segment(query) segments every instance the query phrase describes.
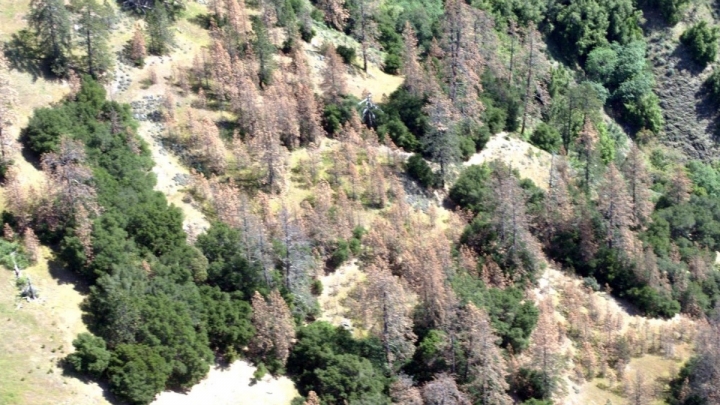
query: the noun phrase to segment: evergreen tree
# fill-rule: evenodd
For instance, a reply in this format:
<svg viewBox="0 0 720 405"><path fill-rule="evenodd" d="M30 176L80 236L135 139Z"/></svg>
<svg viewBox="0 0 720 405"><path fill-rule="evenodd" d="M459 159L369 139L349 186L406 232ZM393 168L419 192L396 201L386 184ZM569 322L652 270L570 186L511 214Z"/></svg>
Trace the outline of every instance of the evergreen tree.
<svg viewBox="0 0 720 405"><path fill-rule="evenodd" d="M258 65L258 80L261 87L265 87L271 83L276 66L274 56L276 52L276 48L272 43L269 36L268 27L259 20L255 20L253 23L253 30L255 34L255 39L252 44L255 55Z"/></svg>
<svg viewBox="0 0 720 405"><path fill-rule="evenodd" d="M38 38L41 50L49 65L52 72L59 77L68 74L68 66L71 49L71 25L69 13L65 7L63 0L33 0L30 6L31 9L28 18L30 27L33 28Z"/></svg>
<svg viewBox="0 0 720 405"><path fill-rule="evenodd" d="M161 5L155 8L146 16L147 26L147 32L149 39L147 48L150 53L156 55L162 55L168 53L173 45L174 47L174 31L173 29L165 7Z"/></svg>
<svg viewBox="0 0 720 405"><path fill-rule="evenodd" d="M96 78L111 68L113 61L113 57L108 42L114 16L114 12L111 6L106 1L101 4L94 0L72 0L71 5L74 11L80 15L77 21L79 38L79 42L85 50L85 67L90 75Z"/></svg>

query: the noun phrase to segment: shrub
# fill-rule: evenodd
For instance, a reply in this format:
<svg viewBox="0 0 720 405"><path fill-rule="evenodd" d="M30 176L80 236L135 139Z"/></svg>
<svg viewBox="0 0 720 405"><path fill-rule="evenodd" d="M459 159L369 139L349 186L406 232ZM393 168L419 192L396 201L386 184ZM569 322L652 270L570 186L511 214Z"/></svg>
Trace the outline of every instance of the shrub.
<svg viewBox="0 0 720 405"><path fill-rule="evenodd" d="M720 104L720 69L715 68L712 73L705 82L704 85L706 89L711 100L716 104Z"/></svg>
<svg viewBox="0 0 720 405"><path fill-rule="evenodd" d="M388 53L385 58L384 63L384 71L389 74L394 75L398 74L401 68L402 64L400 56L396 55L397 54Z"/></svg>
<svg viewBox="0 0 720 405"><path fill-rule="evenodd" d="M552 391L552 387L556 382L550 376L545 376L543 372L537 370L522 368L516 374L512 376L511 385L511 392L515 394L520 400L540 399L548 397ZM546 387L545 380L550 380L551 383L551 387Z"/></svg>
<svg viewBox="0 0 720 405"><path fill-rule="evenodd" d="M552 153L557 151L562 143L562 139L559 132L553 127L543 122L541 122L534 130L530 138L531 143L539 148Z"/></svg>
<svg viewBox="0 0 720 405"><path fill-rule="evenodd" d="M680 39L682 43L688 47L694 60L701 65L705 66L716 59L717 54L718 40L720 36L720 30L716 27L709 27L706 21L701 21L688 29L681 35Z"/></svg>
<svg viewBox="0 0 720 405"><path fill-rule="evenodd" d="M434 187L437 183L437 178L428 164L419 154L414 154L407 160L406 170L409 176L418 181L423 187L427 188Z"/></svg>
<svg viewBox="0 0 720 405"><path fill-rule="evenodd" d="M144 345L121 344L116 347L107 370L110 382L110 391L120 398L132 404L146 404L152 402L157 392L161 391L165 387L165 383L173 368L154 349Z"/></svg>
<svg viewBox="0 0 720 405"><path fill-rule="evenodd" d="M343 45L339 45L336 49L337 52L341 57L346 64L352 64L354 61L356 56L356 52L355 48L351 47L347 47Z"/></svg>
<svg viewBox="0 0 720 405"><path fill-rule="evenodd" d="M65 360L68 365L75 371L79 373L88 374L95 376L99 376L105 371L109 364L111 353L107 351L105 341L101 338L88 333L81 333L73 342L76 351L67 356Z"/></svg>
<svg viewBox="0 0 720 405"><path fill-rule="evenodd" d="M336 248L333 252L331 256L329 261L329 265L335 268L339 267L343 263L349 259L350 255L350 251L349 244L344 240L339 240L336 245Z"/></svg>
<svg viewBox="0 0 720 405"><path fill-rule="evenodd" d="M307 26L303 24L300 24L299 29L300 35L302 40L308 43L310 43L316 34L316 32L312 26ZM315 9L312 10L315 11Z"/></svg>
<svg viewBox="0 0 720 405"><path fill-rule="evenodd" d="M267 368L264 363L263 364L262 362L258 364L256 369L254 373L253 374L253 379L257 381L262 380L262 378L266 375L268 371Z"/></svg>

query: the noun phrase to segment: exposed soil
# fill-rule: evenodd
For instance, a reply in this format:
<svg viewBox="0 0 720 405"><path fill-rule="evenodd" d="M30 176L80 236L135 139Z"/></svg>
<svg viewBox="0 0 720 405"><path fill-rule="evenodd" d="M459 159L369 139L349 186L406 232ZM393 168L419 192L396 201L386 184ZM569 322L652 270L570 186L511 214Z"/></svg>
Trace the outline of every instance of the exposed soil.
<svg viewBox="0 0 720 405"><path fill-rule="evenodd" d="M254 381L253 376L256 368L244 361L237 361L226 368L213 367L207 377L186 393L171 392L167 391L160 394L151 405L197 405L202 404L225 405L247 405L251 404L276 405L288 405L295 397L299 395L292 381L285 377L274 378L268 375L258 382Z"/></svg>
<svg viewBox="0 0 720 405"><path fill-rule="evenodd" d="M530 179L534 182L536 186L545 190L547 189L549 182L549 177L552 157L549 153L534 146L520 139L512 137L506 133L502 132L491 137L482 151L473 155L464 165L478 165L495 160L500 160L512 167L513 169L517 169L521 177Z"/></svg>

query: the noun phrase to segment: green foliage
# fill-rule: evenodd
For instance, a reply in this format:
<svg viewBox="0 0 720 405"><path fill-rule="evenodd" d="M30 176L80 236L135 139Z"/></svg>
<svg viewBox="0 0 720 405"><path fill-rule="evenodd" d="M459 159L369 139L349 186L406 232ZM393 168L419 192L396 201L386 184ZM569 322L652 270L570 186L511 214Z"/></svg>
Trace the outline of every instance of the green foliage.
<svg viewBox="0 0 720 405"><path fill-rule="evenodd" d="M253 374L253 379L257 381L261 380L268 372L267 368L264 363L260 362L257 366L256 370Z"/></svg>
<svg viewBox="0 0 720 405"><path fill-rule="evenodd" d="M42 108L35 111L28 125L28 128L22 133L27 140L28 147L34 152L39 155L50 152L55 151L59 144L59 140L62 135L70 133L74 125L69 108L59 107L61 108Z"/></svg>
<svg viewBox="0 0 720 405"><path fill-rule="evenodd" d="M612 0L608 1L590 0L583 0L564 3L556 2L549 17L553 27L553 35L559 39L564 49L572 53L565 55L571 59L581 59L594 49L608 44L613 41L623 44L627 43L642 36L639 24L642 14L639 10L636 10L631 0Z"/></svg>
<svg viewBox="0 0 720 405"><path fill-rule="evenodd" d="M585 65L585 71L590 79L603 84L607 84L611 83L618 61L618 56L616 50L609 46L595 48L589 53Z"/></svg>
<svg viewBox="0 0 720 405"><path fill-rule="evenodd" d="M171 22L168 16L166 7L154 7L146 16L147 27L146 31L149 38L147 42L147 50L150 54L159 55L167 54L175 44L174 35L174 30L171 26Z"/></svg>
<svg viewBox="0 0 720 405"><path fill-rule="evenodd" d="M252 43L258 65L258 78L261 86L266 86L271 83L274 71L277 67L274 57L277 50L270 39L269 28L258 18L254 18L252 24L255 35L255 39Z"/></svg>
<svg viewBox="0 0 720 405"><path fill-rule="evenodd" d="M92 243L94 256L92 263L86 260L71 219L67 219L52 231L42 224L35 224L39 237L59 243L58 257L70 267L86 277L92 285L84 307L87 314L88 328L105 342L112 357L106 373L112 391L119 397L134 403L148 403L156 393L165 388L188 388L205 376L213 359L211 347L221 355L231 357L242 351L253 335L249 304L243 300L257 287L266 285L258 279L257 270L242 258L238 232L214 226L197 244L209 257L186 243L180 210L169 205L161 193L153 190L155 183L149 152L141 140L129 138L125 131L112 132L111 117L115 117L120 128L136 128L128 106L105 100L104 88L84 77L82 88L75 98L46 110L40 110L30 121L24 140L29 148L38 153L56 148L59 135L69 134L86 145L87 165L93 172L93 181L102 213L93 219ZM199 288L195 283L207 280L208 284ZM54 123L46 117L58 117ZM82 369L93 373L88 366ZM68 130L57 130L64 125ZM141 150L132 149L139 144Z"/></svg>
<svg viewBox="0 0 720 405"><path fill-rule="evenodd" d="M717 163L713 165L704 163L698 160L694 160L687 163L688 174L694 186L694 193L701 196L710 196L716 198L720 198L720 172Z"/></svg>
<svg viewBox="0 0 720 405"><path fill-rule="evenodd" d="M502 340L502 346L507 348L511 346L516 353L528 347L530 335L535 327L539 316L539 311L532 302L525 300L522 289L514 287L504 289L492 288L487 288L482 281L464 272L455 276L451 281L452 286L462 303L471 302L479 308L484 308L488 313L495 332Z"/></svg>
<svg viewBox="0 0 720 405"><path fill-rule="evenodd" d="M335 245L335 248L332 253L328 262L331 267L336 268L349 259L351 253L348 242L344 240L338 240Z"/></svg>
<svg viewBox="0 0 720 405"><path fill-rule="evenodd" d="M387 54L384 60L383 67L384 72L393 75L399 74L402 67L402 61L401 57L395 54Z"/></svg>
<svg viewBox="0 0 720 405"><path fill-rule="evenodd" d="M701 393L695 391L687 392L683 392L685 381L689 383L690 388L697 385L697 375L700 371L702 359L696 356L694 356L684 365L677 376L669 382L670 388L668 394L668 403L672 405L709 405L707 398L703 398Z"/></svg>
<svg viewBox="0 0 720 405"><path fill-rule="evenodd" d="M332 136L342 129L342 126L351 119L352 115L355 110L357 100L352 97L346 97L341 104L332 104L330 103L326 104L323 113L323 127L328 134Z"/></svg>
<svg viewBox="0 0 720 405"><path fill-rule="evenodd" d="M428 164L419 154L413 154L407 161L406 166L406 170L409 176L418 181L423 187L428 188L434 187L437 183L437 178Z"/></svg>
<svg viewBox="0 0 720 405"><path fill-rule="evenodd" d="M662 111L659 105L659 98L653 93L649 93L642 96L633 103L624 103L626 119L637 128L645 128L655 133L659 133L662 129L664 125L664 119L662 115Z"/></svg>
<svg viewBox="0 0 720 405"><path fill-rule="evenodd" d="M558 151L562 143L562 139L559 132L553 127L541 121L534 130L530 138L530 142L541 149L552 153Z"/></svg>
<svg viewBox="0 0 720 405"><path fill-rule="evenodd" d="M28 16L28 23L35 33L40 48L40 52L53 73L57 76L66 76L68 73L68 67L71 54L71 26L70 15L66 8L63 0L40 0L33 3Z"/></svg>
<svg viewBox="0 0 720 405"><path fill-rule="evenodd" d="M549 379L553 385L558 384L555 378L547 378L541 371L525 368L521 368L517 373L510 378L510 391L514 394L522 401L531 401L530 404L544 404L546 401L532 401L535 400L541 400L550 396L550 392L552 392L552 387L548 387L545 383Z"/></svg>
<svg viewBox="0 0 720 405"><path fill-rule="evenodd" d="M71 5L73 11L79 15L77 22L77 27L80 47L85 51L84 60L84 67L90 75L96 78L100 76L111 69L114 59L109 44L109 38L113 23L114 15L114 11L109 3L105 2L101 4L94 0L72 0Z"/></svg>
<svg viewBox="0 0 720 405"><path fill-rule="evenodd" d="M133 404L142 405L149 404L154 398L156 394L164 388L166 380L171 370L169 365L157 351L147 345L122 344L115 348L107 371L109 376L110 390L113 394Z"/></svg>
<svg viewBox="0 0 720 405"><path fill-rule="evenodd" d="M24 253L22 248L18 242L10 242L4 239L0 238L0 265L8 269L13 269L14 267L12 253L15 252L15 261L20 269L24 269L30 266L29 261Z"/></svg>
<svg viewBox="0 0 720 405"><path fill-rule="evenodd" d="M337 403L345 400L349 402L372 398L379 404L389 403L389 399L384 395L390 382L383 373L384 356L380 342L373 340L354 340L348 331L340 327L336 328L325 322L319 321L300 328L297 335L297 341L288 359L287 370L292 379L296 382L301 393L305 395L311 390L315 391L324 403Z"/></svg>
<svg viewBox="0 0 720 405"><path fill-rule="evenodd" d="M519 125L520 107L522 106L521 95L521 89L508 85L506 81L494 76L489 69L486 69L481 77L483 88L483 102L491 108L485 109L483 122L489 126L489 134L494 134L504 130L510 132L518 131ZM484 144L478 146L478 150L483 148ZM504 122L499 120L504 115ZM502 113L497 113L498 108Z"/></svg>
<svg viewBox="0 0 720 405"><path fill-rule="evenodd" d="M268 294L268 283L263 278L261 269L255 264L249 263L246 258L246 253L243 248L240 231L234 229L223 223L214 222L208 231L197 237L196 246L208 260L209 264L207 271L207 284L218 287L224 292L240 292L243 299L249 301L256 290Z"/></svg>
<svg viewBox="0 0 720 405"><path fill-rule="evenodd" d="M470 209L475 212L480 212L488 202L492 193L489 184L491 170L488 165L472 165L463 171L460 176L450 190L449 197L461 207Z"/></svg>
<svg viewBox="0 0 720 405"><path fill-rule="evenodd" d="M713 68L713 72L705 81L704 85L708 93L711 100L716 104L720 104L720 69L717 68Z"/></svg>
<svg viewBox="0 0 720 405"><path fill-rule="evenodd" d="M418 140L423 138L427 130L427 115L422 111L428 100L414 96L403 87L401 87L391 94L384 102L381 106L381 111L377 113L378 127L378 132L381 136L388 135L396 145L403 148L408 151L415 152L420 151L420 143Z"/></svg>
<svg viewBox="0 0 720 405"><path fill-rule="evenodd" d="M220 353L240 353L249 344L254 332L251 320L252 310L248 302L242 300L242 294L238 292L229 293L221 291L218 287L203 286L199 288L203 306L203 323L207 331L210 344L213 349Z"/></svg>
<svg viewBox="0 0 720 405"><path fill-rule="evenodd" d="M678 23L682 17L682 13L691 0L644 0L639 3L658 9L667 23L672 26Z"/></svg>
<svg viewBox="0 0 720 405"><path fill-rule="evenodd" d="M337 53L342 57L344 63L349 65L353 63L356 57L356 51L354 47L349 46L339 45L336 49Z"/></svg>
<svg viewBox="0 0 720 405"><path fill-rule="evenodd" d="M701 21L687 29L680 37L681 42L688 47L694 60L703 67L715 60L717 56L718 46L718 40L720 37L720 29L708 25L706 21Z"/></svg>
<svg viewBox="0 0 720 405"><path fill-rule="evenodd" d="M90 375L99 376L105 371L109 364L111 355L106 348L106 344L103 339L88 333L82 333L72 342L76 351L67 356L65 360L70 367L77 372Z"/></svg>

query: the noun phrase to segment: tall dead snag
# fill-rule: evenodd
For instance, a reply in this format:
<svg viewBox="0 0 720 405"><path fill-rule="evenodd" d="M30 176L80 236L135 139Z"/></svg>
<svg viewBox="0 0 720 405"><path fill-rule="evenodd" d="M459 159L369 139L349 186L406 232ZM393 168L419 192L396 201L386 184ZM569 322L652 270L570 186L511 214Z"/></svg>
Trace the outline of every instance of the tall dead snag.
<svg viewBox="0 0 720 405"><path fill-rule="evenodd" d="M547 297L539 303L540 315L537 325L531 336L530 354L532 359L532 364L539 368L542 373L542 383L547 397L543 399L550 399L550 397L555 390L557 377L562 366L561 362L560 343L561 335L554 316L554 307L551 297Z"/></svg>
<svg viewBox="0 0 720 405"><path fill-rule="evenodd" d="M247 43L247 34L249 30L249 21L244 0L225 0L225 6L227 14L227 21L231 31L231 43L236 47Z"/></svg>
<svg viewBox="0 0 720 405"><path fill-rule="evenodd" d="M493 332L488 315L482 310L469 303L462 314L462 331L459 338L462 346L467 356L467 365L464 371L466 380L472 375L470 386L479 394L475 397L480 401L475 403L486 405L510 405L514 403L507 393L508 385L505 379L507 372L505 361L499 348L496 343L499 339Z"/></svg>
<svg viewBox="0 0 720 405"><path fill-rule="evenodd" d="M387 268L371 266L367 269L368 279L368 284L363 297L363 302L370 308L371 318L370 330L381 338L388 368L393 372L397 364L401 365L412 357L415 349L414 343L416 338L412 330L411 308L408 304L408 297L399 279L392 275Z"/></svg>
<svg viewBox="0 0 720 405"><path fill-rule="evenodd" d="M632 379L625 382L625 392L629 405L650 405L653 399L651 387L649 387L645 380L643 373L638 369Z"/></svg>
<svg viewBox="0 0 720 405"><path fill-rule="evenodd" d="M335 27L336 30L342 31L349 16L348 11L344 8L345 2L344 0L318 0L318 7L324 14L325 21Z"/></svg>
<svg viewBox="0 0 720 405"><path fill-rule="evenodd" d="M527 62L525 68L525 93L523 103L523 108L521 129L520 133L524 135L529 116L535 113L538 108L537 97L542 96L546 93L543 85L542 76L547 70L547 60L542 50L543 42L540 33L536 30L535 24L531 22L528 27L525 37L525 52L527 56Z"/></svg>
<svg viewBox="0 0 720 405"><path fill-rule="evenodd" d="M281 143L278 137L277 131L272 130L267 124L267 120L261 120L258 124L257 131L250 143L251 154L260 162L260 172L258 177L271 193L278 193L282 191L285 186L285 177L287 165L287 150Z"/></svg>
<svg viewBox="0 0 720 405"><path fill-rule="evenodd" d="M368 60L368 53L370 48L379 46L377 39L379 34L377 24L374 19L377 12L378 4L378 0L356 0L351 15L354 21L353 35L360 44L363 61L363 69L367 74Z"/></svg>
<svg viewBox="0 0 720 405"><path fill-rule="evenodd" d="M32 228L29 227L24 229L23 236L23 246L26 252L31 263L37 263L40 258L40 243Z"/></svg>
<svg viewBox="0 0 720 405"><path fill-rule="evenodd" d="M582 130L577 140L578 150L581 157L584 161L584 180L583 184L585 192L589 194L591 187L591 175L593 168L597 161L597 156L596 147L599 140L598 134L592 122L588 119L585 122Z"/></svg>
<svg viewBox="0 0 720 405"><path fill-rule="evenodd" d="M404 374L400 374L390 387L390 397L392 398L393 402L402 405L424 405L421 392L418 387L414 386L412 378Z"/></svg>
<svg viewBox="0 0 720 405"><path fill-rule="evenodd" d="M315 266L315 260L310 250L310 241L307 236L303 222L284 202L277 216L277 231L275 236L281 244L283 253L280 258L284 286L293 295L296 311L310 311L314 299L310 290L310 282Z"/></svg>
<svg viewBox="0 0 720 405"><path fill-rule="evenodd" d="M315 96L312 82L310 78L304 53L297 49L292 54L294 70L297 78L293 86L293 90L296 100L297 112L297 116L299 120L299 141L301 145L308 145L312 143L318 143L324 132L321 123L321 113L322 109Z"/></svg>
<svg viewBox="0 0 720 405"><path fill-rule="evenodd" d="M519 258L521 249L535 250L535 242L529 231L528 218L525 208L526 204L526 197L516 178L508 167L498 163L494 171L493 186L495 208L494 223L499 235L500 241L507 251L506 260L515 264L520 268L522 262Z"/></svg>
<svg viewBox="0 0 720 405"><path fill-rule="evenodd" d="M136 65L141 67L144 66L144 60L147 55L147 51L145 39L145 34L142 28L137 24L130 44L130 58Z"/></svg>
<svg viewBox="0 0 720 405"><path fill-rule="evenodd" d="M674 175L670 180L670 184L668 187L666 194L667 198L674 204L681 204L687 202L690 198L692 190L692 183L683 167L679 167L673 171Z"/></svg>
<svg viewBox="0 0 720 405"><path fill-rule="evenodd" d="M472 403L466 395L460 391L454 379L450 375L444 374L437 375L434 380L426 383L422 388L422 396L425 402L425 405L471 405Z"/></svg>
<svg viewBox="0 0 720 405"><path fill-rule="evenodd" d="M637 145L633 143L622 168L628 184L628 191L631 201L633 225L637 227L642 227L649 217L653 209L650 197L649 187L650 181L643 155Z"/></svg>
<svg viewBox="0 0 720 405"><path fill-rule="evenodd" d="M316 391L309 391L307 399L304 403L304 405L321 405L320 399L319 398L315 392Z"/></svg>
<svg viewBox="0 0 720 405"><path fill-rule="evenodd" d="M557 232L565 230L570 226L570 223L573 218L573 210L572 199L569 192L567 177L567 163L560 157L554 154L552 154L547 196L545 201L544 220L546 227L545 234L549 237L553 236Z"/></svg>
<svg viewBox="0 0 720 405"><path fill-rule="evenodd" d="M628 227L632 225L632 210L631 199L627 192L625 181L622 175L612 162L608 167L603 180L598 190L598 208L604 219L606 230L606 241L609 248L622 248L627 252L632 251L633 243L632 235Z"/></svg>
<svg viewBox="0 0 720 405"><path fill-rule="evenodd" d="M461 155L460 142L457 125L459 120L459 115L452 102L448 97L438 91L430 97L429 102L425 109L429 117L429 129L422 140L425 150L429 153L433 160L440 165L440 176L441 186L447 179L449 166L458 161Z"/></svg>
<svg viewBox="0 0 720 405"><path fill-rule="evenodd" d="M481 78L485 63L479 51L480 44L476 42L480 37L475 34L478 27L475 22L484 16L484 12L471 7L461 0L449 0L446 4L446 11L443 29L444 33L444 39L443 43L445 71L448 88L448 97L463 121L472 124L479 124L479 118L484 108L478 99L482 91Z"/></svg>
<svg viewBox="0 0 720 405"><path fill-rule="evenodd" d="M252 350L263 359L271 356L285 364L294 340L295 334L294 323L289 308L280 294L277 290L273 290L270 294L267 300L257 291L252 298L253 315L252 322L256 330L256 334L252 343Z"/></svg>
<svg viewBox="0 0 720 405"><path fill-rule="evenodd" d="M92 171L84 165L86 159L85 148L81 142L62 137L58 152L44 154L41 159L43 169L48 175L48 187L50 194L56 197L55 211L53 215L59 218L66 218L70 216L75 216L80 206L84 207L88 212L99 213L99 207L96 202L96 191L90 183L92 179Z"/></svg>
<svg viewBox="0 0 720 405"><path fill-rule="evenodd" d="M320 84L320 88L324 94L326 100L331 103L339 103L342 97L347 91L347 84L345 76L346 70L345 65L332 44L328 44L325 54L325 66L322 72L323 81Z"/></svg>
<svg viewBox="0 0 720 405"><path fill-rule="evenodd" d="M425 80L423 68L419 62L418 47L418 41L414 30L409 21L406 21L403 32L403 39L404 43L403 52L403 63L402 72L405 76L405 85L412 94L418 97L423 95L425 91Z"/></svg>

